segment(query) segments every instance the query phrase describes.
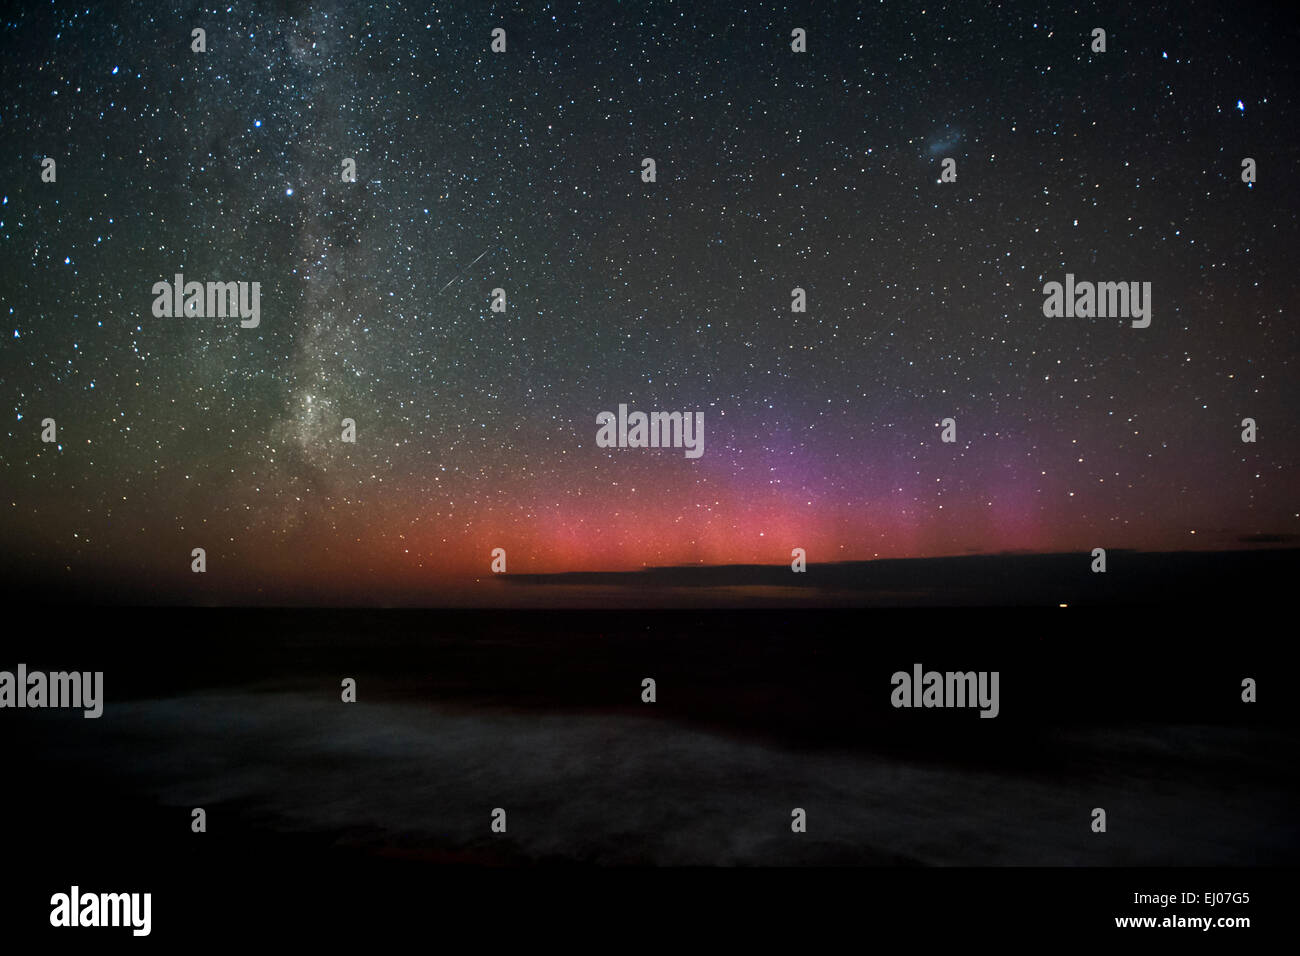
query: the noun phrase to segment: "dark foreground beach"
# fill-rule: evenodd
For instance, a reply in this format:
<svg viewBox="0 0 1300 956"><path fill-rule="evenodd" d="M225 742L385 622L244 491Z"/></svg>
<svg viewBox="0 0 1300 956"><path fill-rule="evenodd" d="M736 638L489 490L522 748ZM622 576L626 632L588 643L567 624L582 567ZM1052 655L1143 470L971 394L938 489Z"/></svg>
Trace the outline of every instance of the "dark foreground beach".
<svg viewBox="0 0 1300 956"><path fill-rule="evenodd" d="M7 858L30 877L7 903L30 918L49 914L49 895L72 884L153 888L159 913L208 913L197 891L216 886L319 901L323 885L352 885L352 902L382 886L468 885L438 864L523 867L540 865L982 867L1293 867L1300 859L1295 721L1288 706L1294 655L1267 622L1231 627L1228 617L1138 609L559 612L104 609L71 612L77 623L10 641L3 667L104 671L104 710L97 720L66 710L5 710ZM999 672L998 717L986 720L974 708L894 708L890 676L918 664L927 669ZM1258 702L1241 701L1241 680L1258 679ZM207 833L191 832L192 809L206 811ZM356 680L356 703L341 700L344 677ZM806 811L806 833L791 832L795 807ZM1107 811L1106 833L1092 831L1093 809ZM642 702L644 678L656 681L656 702ZM495 808L506 810L506 832L490 828Z"/></svg>

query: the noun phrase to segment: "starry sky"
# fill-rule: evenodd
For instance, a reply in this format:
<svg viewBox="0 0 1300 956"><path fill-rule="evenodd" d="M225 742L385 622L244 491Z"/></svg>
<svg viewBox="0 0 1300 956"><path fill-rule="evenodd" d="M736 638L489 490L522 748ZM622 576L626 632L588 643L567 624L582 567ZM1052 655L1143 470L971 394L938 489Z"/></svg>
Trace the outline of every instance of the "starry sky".
<svg viewBox="0 0 1300 956"><path fill-rule="evenodd" d="M218 604L319 594L435 604L491 593L490 551L506 548L509 572L622 571L663 565L788 564L794 546L815 562L1109 548L1168 550L1267 547L1300 534L1294 478L1300 444L1296 429L1296 87L1290 24L1271 5L1184 3L1175 18L1157 9L1090 10L1069 4L585 3L33 3L3 19L0 400L7 418L0 453L0 530L9 567L52 581L176 587ZM261 282L261 324L253 330L227 318L154 318L152 286L179 273L188 280ZM618 408L704 412L705 452L596 447L596 415ZM1116 319L1043 317L1043 284L1077 279L1153 283L1151 328ZM190 573L191 548L206 548L208 572ZM1241 442L1242 418L1258 421L1258 442ZM44 418L57 420L58 443L40 442ZM1258 183L1241 182L1245 156L1258 161ZM807 30L808 53L791 52L793 28ZM1092 28L1107 30L1107 52L1090 51ZM807 312L791 312L792 288L807 290ZM943 158L957 161L957 182L939 181ZM41 182L42 158L57 160L57 181ZM340 181L343 159L356 159L357 182ZM939 441L945 417L955 418L957 442ZM340 441L343 418L356 421L356 444ZM206 30L207 52L190 50L194 27ZM506 290L506 312L490 310L493 288ZM506 52L489 49L495 27L506 30ZM656 160L656 182L641 180L643 158Z"/></svg>

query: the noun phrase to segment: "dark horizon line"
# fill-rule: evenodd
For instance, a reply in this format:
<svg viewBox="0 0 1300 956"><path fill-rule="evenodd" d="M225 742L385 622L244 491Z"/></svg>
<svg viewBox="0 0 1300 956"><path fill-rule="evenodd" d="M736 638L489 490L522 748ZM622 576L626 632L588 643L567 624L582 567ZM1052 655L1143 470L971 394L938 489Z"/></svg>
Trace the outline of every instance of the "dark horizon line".
<svg viewBox="0 0 1300 956"><path fill-rule="evenodd" d="M110 573L79 577L75 583L32 568L8 569L1 588L12 606L192 607L463 608L541 609L570 606L665 609L686 605L723 607L869 607L1178 606L1239 606L1244 599L1260 605L1288 600L1300 556L1300 548L1273 548L1149 552L1122 548L1106 549L1106 573L1092 573L1092 552L1017 552L809 563L804 573L793 573L789 564L677 565L621 571L579 571L445 576L416 587L405 581L308 582L273 579L256 588L245 578L222 590L220 576L204 576L186 587L184 577L129 579Z"/></svg>
<svg viewBox="0 0 1300 956"><path fill-rule="evenodd" d="M624 570L535 572L509 573L497 576L508 582L530 584L584 578L640 577L692 572L748 571L792 573L789 562L768 564L748 563L658 565ZM1091 551L1037 551L1012 549L995 552L982 552L920 557L889 557L827 561L807 561L810 575L812 568L841 569L904 565L937 564L953 562L975 562L1006 559L1091 561ZM1197 549L1150 551L1138 548L1105 548L1108 563L1113 556L1151 558L1224 558L1231 556L1288 554L1300 560L1300 547ZM1300 536L1270 536L1300 541Z"/></svg>

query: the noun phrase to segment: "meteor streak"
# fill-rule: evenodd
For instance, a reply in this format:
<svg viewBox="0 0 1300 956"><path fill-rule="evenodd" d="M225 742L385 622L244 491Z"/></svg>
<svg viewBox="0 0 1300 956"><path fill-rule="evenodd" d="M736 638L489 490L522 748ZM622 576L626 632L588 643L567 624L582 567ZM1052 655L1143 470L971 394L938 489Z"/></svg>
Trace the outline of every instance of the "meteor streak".
<svg viewBox="0 0 1300 956"><path fill-rule="evenodd" d="M490 251L490 247L473 260L470 264L439 290L438 295L461 277Z"/></svg>

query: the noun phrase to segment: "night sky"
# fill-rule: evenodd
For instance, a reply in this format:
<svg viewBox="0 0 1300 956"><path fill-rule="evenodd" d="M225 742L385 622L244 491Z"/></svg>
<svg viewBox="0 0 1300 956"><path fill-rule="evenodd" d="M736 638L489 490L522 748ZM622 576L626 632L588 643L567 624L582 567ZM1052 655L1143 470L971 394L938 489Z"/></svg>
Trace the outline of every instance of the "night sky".
<svg viewBox="0 0 1300 956"><path fill-rule="evenodd" d="M1267 3L1088 12L1079 5L662 3L350 4L33 3L3 20L0 401L8 417L0 450L1 536L8 566L51 582L168 586L218 604L310 594L437 604L489 592L491 549L506 548L509 573L621 570L667 565L788 564L795 546L817 562L1029 551L1237 549L1287 542L1300 532L1297 429L1297 95L1292 24ZM706 450L598 448L596 416L623 403L639 411L703 411ZM1043 285L1081 280L1152 283L1151 327L1116 318L1045 318ZM228 318L154 317L154 282L261 282L260 326ZM192 548L207 549L207 574L190 573ZM57 445L40 441L44 418L57 420ZM808 53L791 52L793 28L807 30ZM956 160L957 182L939 182L943 158ZM807 312L791 312L792 288L807 290ZM1242 182L1242 158L1257 160L1258 182ZM1107 52L1090 51L1094 27L1107 30ZM57 181L41 182L43 157L57 160ZM1244 417L1258 422L1258 442L1241 441ZM207 53L190 50L194 27L206 29ZM945 417L956 419L956 443L939 441ZM344 417L356 420L356 444L340 441ZM356 159L357 182L340 181L343 159ZM507 52L490 51L494 28L506 30ZM493 288L506 290L506 312L490 310ZM656 160L657 181L642 182L643 158Z"/></svg>

